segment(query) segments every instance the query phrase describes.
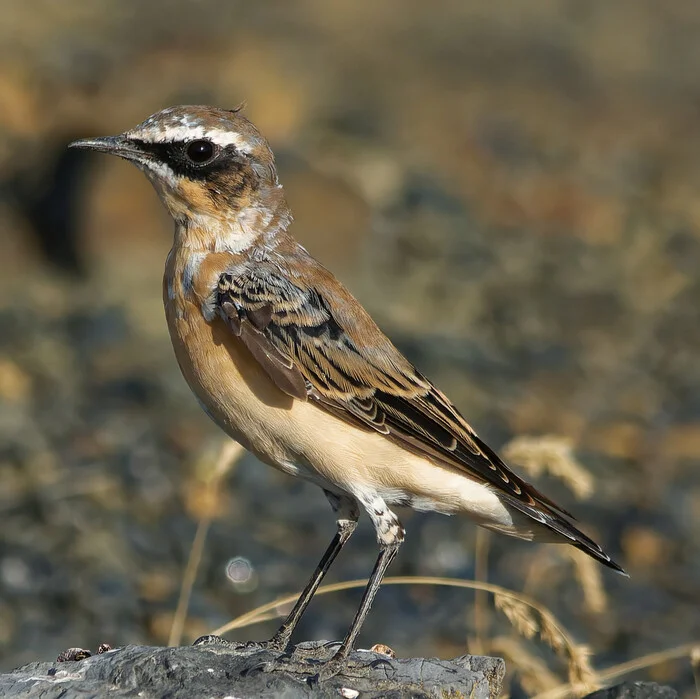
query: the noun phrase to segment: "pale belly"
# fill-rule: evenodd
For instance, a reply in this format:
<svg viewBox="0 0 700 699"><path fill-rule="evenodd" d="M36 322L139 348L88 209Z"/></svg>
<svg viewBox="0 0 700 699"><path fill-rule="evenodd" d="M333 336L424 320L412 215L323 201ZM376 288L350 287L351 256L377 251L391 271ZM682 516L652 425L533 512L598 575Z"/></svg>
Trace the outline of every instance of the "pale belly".
<svg viewBox="0 0 700 699"><path fill-rule="evenodd" d="M375 432L361 430L323 411L312 403L292 399L277 388L243 345L218 318L208 324L201 315L189 314L188 320L168 318L177 358L185 378L206 412L224 431L263 461L283 471L309 480L325 487L352 494L365 501L367 493L375 493L389 504L404 504L420 510L433 510L445 513L465 512L481 524L507 530L513 526L512 516L491 489L459 472L415 455Z"/></svg>

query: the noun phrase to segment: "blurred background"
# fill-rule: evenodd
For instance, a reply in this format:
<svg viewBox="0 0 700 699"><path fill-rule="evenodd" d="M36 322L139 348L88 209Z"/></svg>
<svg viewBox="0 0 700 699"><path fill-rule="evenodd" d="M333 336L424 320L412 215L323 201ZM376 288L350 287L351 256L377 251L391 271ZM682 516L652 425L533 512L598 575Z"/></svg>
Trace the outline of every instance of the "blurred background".
<svg viewBox="0 0 700 699"><path fill-rule="evenodd" d="M275 0L269 1L5 0L0 36L0 669L55 656L66 647L168 642L184 569L198 525L212 518L181 638L184 643L265 602L301 589L334 532L333 516L320 490L294 481L244 455L212 489L220 435L192 398L174 361L161 308L160 283L173 227L143 175L123 161L65 150L73 138L119 133L165 106L182 103L240 104L271 142L295 217L294 234L350 287L407 356L445 390L483 437L567 508L631 575L630 581L571 559L563 547L537 546L499 537L479 541L488 580L531 595L550 609L578 642L589 644L599 668L696 640L700 634L700 276L700 5L692 0L532 0L526 3L472 0ZM514 697L547 689L547 677L528 687L517 665L528 654L562 678L566 668L545 646L514 635L504 617L484 606L475 623L471 591L419 586L383 588L359 644L387 643L401 655L457 656L470 647L514 656L509 690ZM395 575L439 575L470 579L485 572L476 562L476 529L465 519L403 514L408 539L391 572ZM361 597L356 589L316 599L296 639L341 638ZM366 521L330 573L329 582L368 576L376 556L374 536ZM681 658L632 675L670 683L695 697L689 662ZM279 622L274 620L232 633L231 639L267 639Z"/></svg>

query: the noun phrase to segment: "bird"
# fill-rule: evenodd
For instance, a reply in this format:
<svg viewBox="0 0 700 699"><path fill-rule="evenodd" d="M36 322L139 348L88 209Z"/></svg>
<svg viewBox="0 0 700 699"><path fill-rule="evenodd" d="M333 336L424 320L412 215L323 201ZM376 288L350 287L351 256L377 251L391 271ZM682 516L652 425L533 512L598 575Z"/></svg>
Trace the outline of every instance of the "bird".
<svg viewBox="0 0 700 699"><path fill-rule="evenodd" d="M602 548L572 523L573 516L518 475L477 435L450 400L393 345L356 298L290 234L292 217L268 142L239 108L228 109L206 106L175 106L161 110L121 135L77 140L70 147L108 153L130 161L145 173L174 221L174 241L165 264L163 292L166 320L177 361L188 385L206 413L227 434L269 466L322 487L336 517L336 533L300 597L274 637L258 646L281 651L289 649L292 633L329 568L354 531L363 509L376 530L379 553L354 619L335 653L320 666L328 677L339 672L346 662L385 574L405 538L405 530L393 507L467 516L484 528L523 539L571 544L613 570L625 574ZM288 671L313 673L307 660L287 661ZM214 637L204 637L201 642L224 642Z"/></svg>

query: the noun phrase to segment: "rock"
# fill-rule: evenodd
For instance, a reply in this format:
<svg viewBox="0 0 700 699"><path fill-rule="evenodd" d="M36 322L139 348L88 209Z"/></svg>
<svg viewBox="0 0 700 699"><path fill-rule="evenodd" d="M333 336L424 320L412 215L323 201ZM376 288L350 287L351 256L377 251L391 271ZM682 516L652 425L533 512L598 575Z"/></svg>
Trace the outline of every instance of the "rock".
<svg viewBox="0 0 700 699"><path fill-rule="evenodd" d="M101 697L153 699L166 696L170 699L254 697L282 697L286 699L333 697L398 699L402 697L467 697L485 699L499 696L505 670L505 663L499 658L462 656L451 661L424 658L396 659L368 651L355 651L346 670L340 675L316 684L304 677L281 672L267 673L253 669L260 664L278 657L280 653L265 650L209 645L208 646L171 648L128 646L78 661L28 664L0 677L0 696L7 698L42 699L93 699ZM329 658L334 649L325 647L320 643L305 643L298 646L300 657L315 650Z"/></svg>
<svg viewBox="0 0 700 699"><path fill-rule="evenodd" d="M651 682L625 682L608 688L602 689L588 695L584 699L678 699L678 694L673 688L661 685Z"/></svg>

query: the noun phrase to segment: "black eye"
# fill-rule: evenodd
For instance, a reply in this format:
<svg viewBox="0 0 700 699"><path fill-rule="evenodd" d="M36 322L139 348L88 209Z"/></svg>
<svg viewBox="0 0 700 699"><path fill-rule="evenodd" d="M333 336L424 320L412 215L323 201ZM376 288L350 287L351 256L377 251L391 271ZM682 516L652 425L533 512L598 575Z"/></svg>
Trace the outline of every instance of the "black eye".
<svg viewBox="0 0 700 699"><path fill-rule="evenodd" d="M196 140L189 143L186 147L186 154L189 160L197 164L204 164L213 158L215 154L215 148L213 143L207 140Z"/></svg>

